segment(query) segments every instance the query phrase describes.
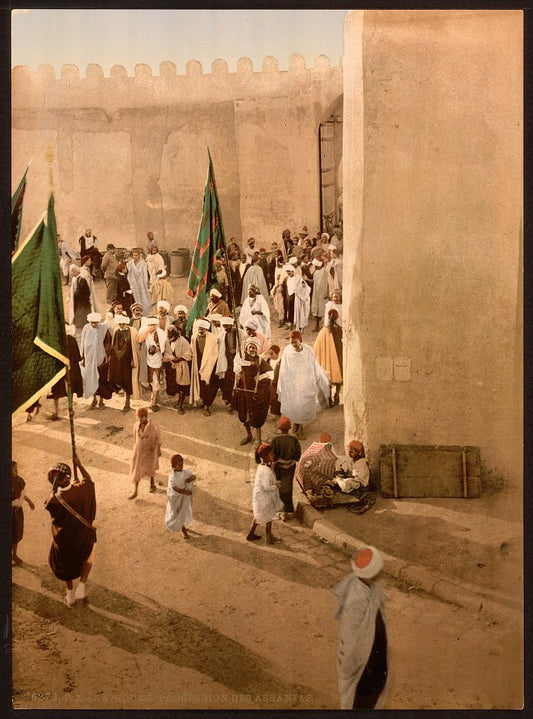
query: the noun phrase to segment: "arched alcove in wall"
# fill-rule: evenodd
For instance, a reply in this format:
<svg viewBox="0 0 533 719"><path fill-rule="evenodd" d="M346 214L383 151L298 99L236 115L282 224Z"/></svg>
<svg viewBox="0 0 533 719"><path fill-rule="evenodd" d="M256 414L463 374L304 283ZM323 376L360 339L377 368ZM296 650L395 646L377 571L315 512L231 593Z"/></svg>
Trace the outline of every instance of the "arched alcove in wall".
<svg viewBox="0 0 533 719"><path fill-rule="evenodd" d="M320 188L320 204L321 230L331 234L335 225L343 226L342 173L343 95L340 95L326 110L320 123L318 132L319 154Z"/></svg>

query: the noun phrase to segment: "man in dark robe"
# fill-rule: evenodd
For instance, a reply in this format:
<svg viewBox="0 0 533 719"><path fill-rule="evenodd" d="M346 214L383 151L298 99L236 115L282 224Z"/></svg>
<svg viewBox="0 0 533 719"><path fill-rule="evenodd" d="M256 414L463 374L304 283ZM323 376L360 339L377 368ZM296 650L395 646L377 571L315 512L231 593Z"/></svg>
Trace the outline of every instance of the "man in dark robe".
<svg viewBox="0 0 533 719"><path fill-rule="evenodd" d="M133 370L137 365L137 349L138 343L136 330L129 325L130 319L125 315L116 315L117 326L113 332L109 361L109 382L114 392L124 389L125 397L125 403L122 411L127 413L130 409L130 399L133 392Z"/></svg>
<svg viewBox="0 0 533 719"><path fill-rule="evenodd" d="M266 420L270 402L270 385L273 373L269 365L259 357L259 341L253 337L248 337L245 342L244 360L238 359L236 363L238 367L235 395L235 403L239 419L244 424L247 434L239 444L244 445L253 441L252 427L256 429L258 447L261 443L261 429Z"/></svg>
<svg viewBox="0 0 533 719"><path fill-rule="evenodd" d="M58 579L65 582L67 591L65 599L67 606L71 606L78 600L87 601L86 583L93 561L96 538L96 530L93 524L96 512L96 500L94 483L76 455L74 460L83 478L71 483L71 469L67 464L58 463L48 473L48 479L52 486L52 495L45 504L45 509L50 513L52 520L52 542L48 559L50 568ZM80 581L74 593L73 581L79 577Z"/></svg>

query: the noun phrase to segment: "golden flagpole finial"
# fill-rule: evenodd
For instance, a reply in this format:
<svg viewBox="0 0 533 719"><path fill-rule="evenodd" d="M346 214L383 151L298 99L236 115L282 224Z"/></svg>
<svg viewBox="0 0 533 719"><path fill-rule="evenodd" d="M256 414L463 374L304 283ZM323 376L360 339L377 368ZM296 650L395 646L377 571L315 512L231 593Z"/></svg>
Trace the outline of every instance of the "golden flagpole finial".
<svg viewBox="0 0 533 719"><path fill-rule="evenodd" d="M52 144L49 140L46 147L45 156L45 161L49 164L50 178L50 184L51 192L53 192L53 168L54 154Z"/></svg>

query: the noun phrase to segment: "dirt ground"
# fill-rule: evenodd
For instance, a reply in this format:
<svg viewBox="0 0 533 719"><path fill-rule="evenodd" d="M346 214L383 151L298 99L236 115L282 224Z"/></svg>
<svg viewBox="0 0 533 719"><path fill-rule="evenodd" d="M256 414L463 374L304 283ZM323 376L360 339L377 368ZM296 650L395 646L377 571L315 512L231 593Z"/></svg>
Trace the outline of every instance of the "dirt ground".
<svg viewBox="0 0 533 719"><path fill-rule="evenodd" d="M282 542L273 548L263 542L247 543L244 538L251 519L251 484L255 470L250 446L239 447L243 427L217 397L211 418L191 408L181 417L169 402L153 418L163 433L163 450L156 494L148 493L148 480L143 480L137 500L127 501L131 488L127 478L135 413L121 413L123 399L115 396L104 410L88 410L88 400L76 400L76 437L79 456L96 483L98 538L95 563L88 582L89 603L68 608L63 602L64 588L47 566L51 519L42 507L50 492L45 473L56 461L70 461L70 433L65 404L61 405L62 420L51 424L46 417L53 403L45 400L40 414L29 424L21 416L13 422L13 453L36 508L33 512L25 505L25 535L19 547L24 564L13 569L13 699L15 708L64 709L337 709L335 665L338 626L333 617L336 601L330 587L350 570L347 558L294 520L274 527ZM517 708L521 703L522 687L518 660L506 661L521 654L521 633L517 628L484 618L385 580L393 669L387 709L462 709ZM189 541L168 531L164 523L169 457L178 450L198 477L193 503L193 533ZM307 430L309 441L329 424L338 426L342 407L324 411ZM270 417L263 433L268 438L275 432L275 420ZM283 346L287 341L281 332L276 332ZM186 281L172 280L180 290ZM148 397L132 406L148 405ZM96 284L101 298L103 283Z"/></svg>

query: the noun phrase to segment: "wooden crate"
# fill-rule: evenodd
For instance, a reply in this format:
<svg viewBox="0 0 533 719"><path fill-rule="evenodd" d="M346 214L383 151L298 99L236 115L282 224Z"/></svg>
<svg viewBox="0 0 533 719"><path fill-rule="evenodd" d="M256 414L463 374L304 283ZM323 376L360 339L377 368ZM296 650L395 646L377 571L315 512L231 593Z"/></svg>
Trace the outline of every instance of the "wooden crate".
<svg viewBox="0 0 533 719"><path fill-rule="evenodd" d="M380 452L381 493L385 497L479 497L481 493L480 472L480 451L478 447L464 446L381 445Z"/></svg>

